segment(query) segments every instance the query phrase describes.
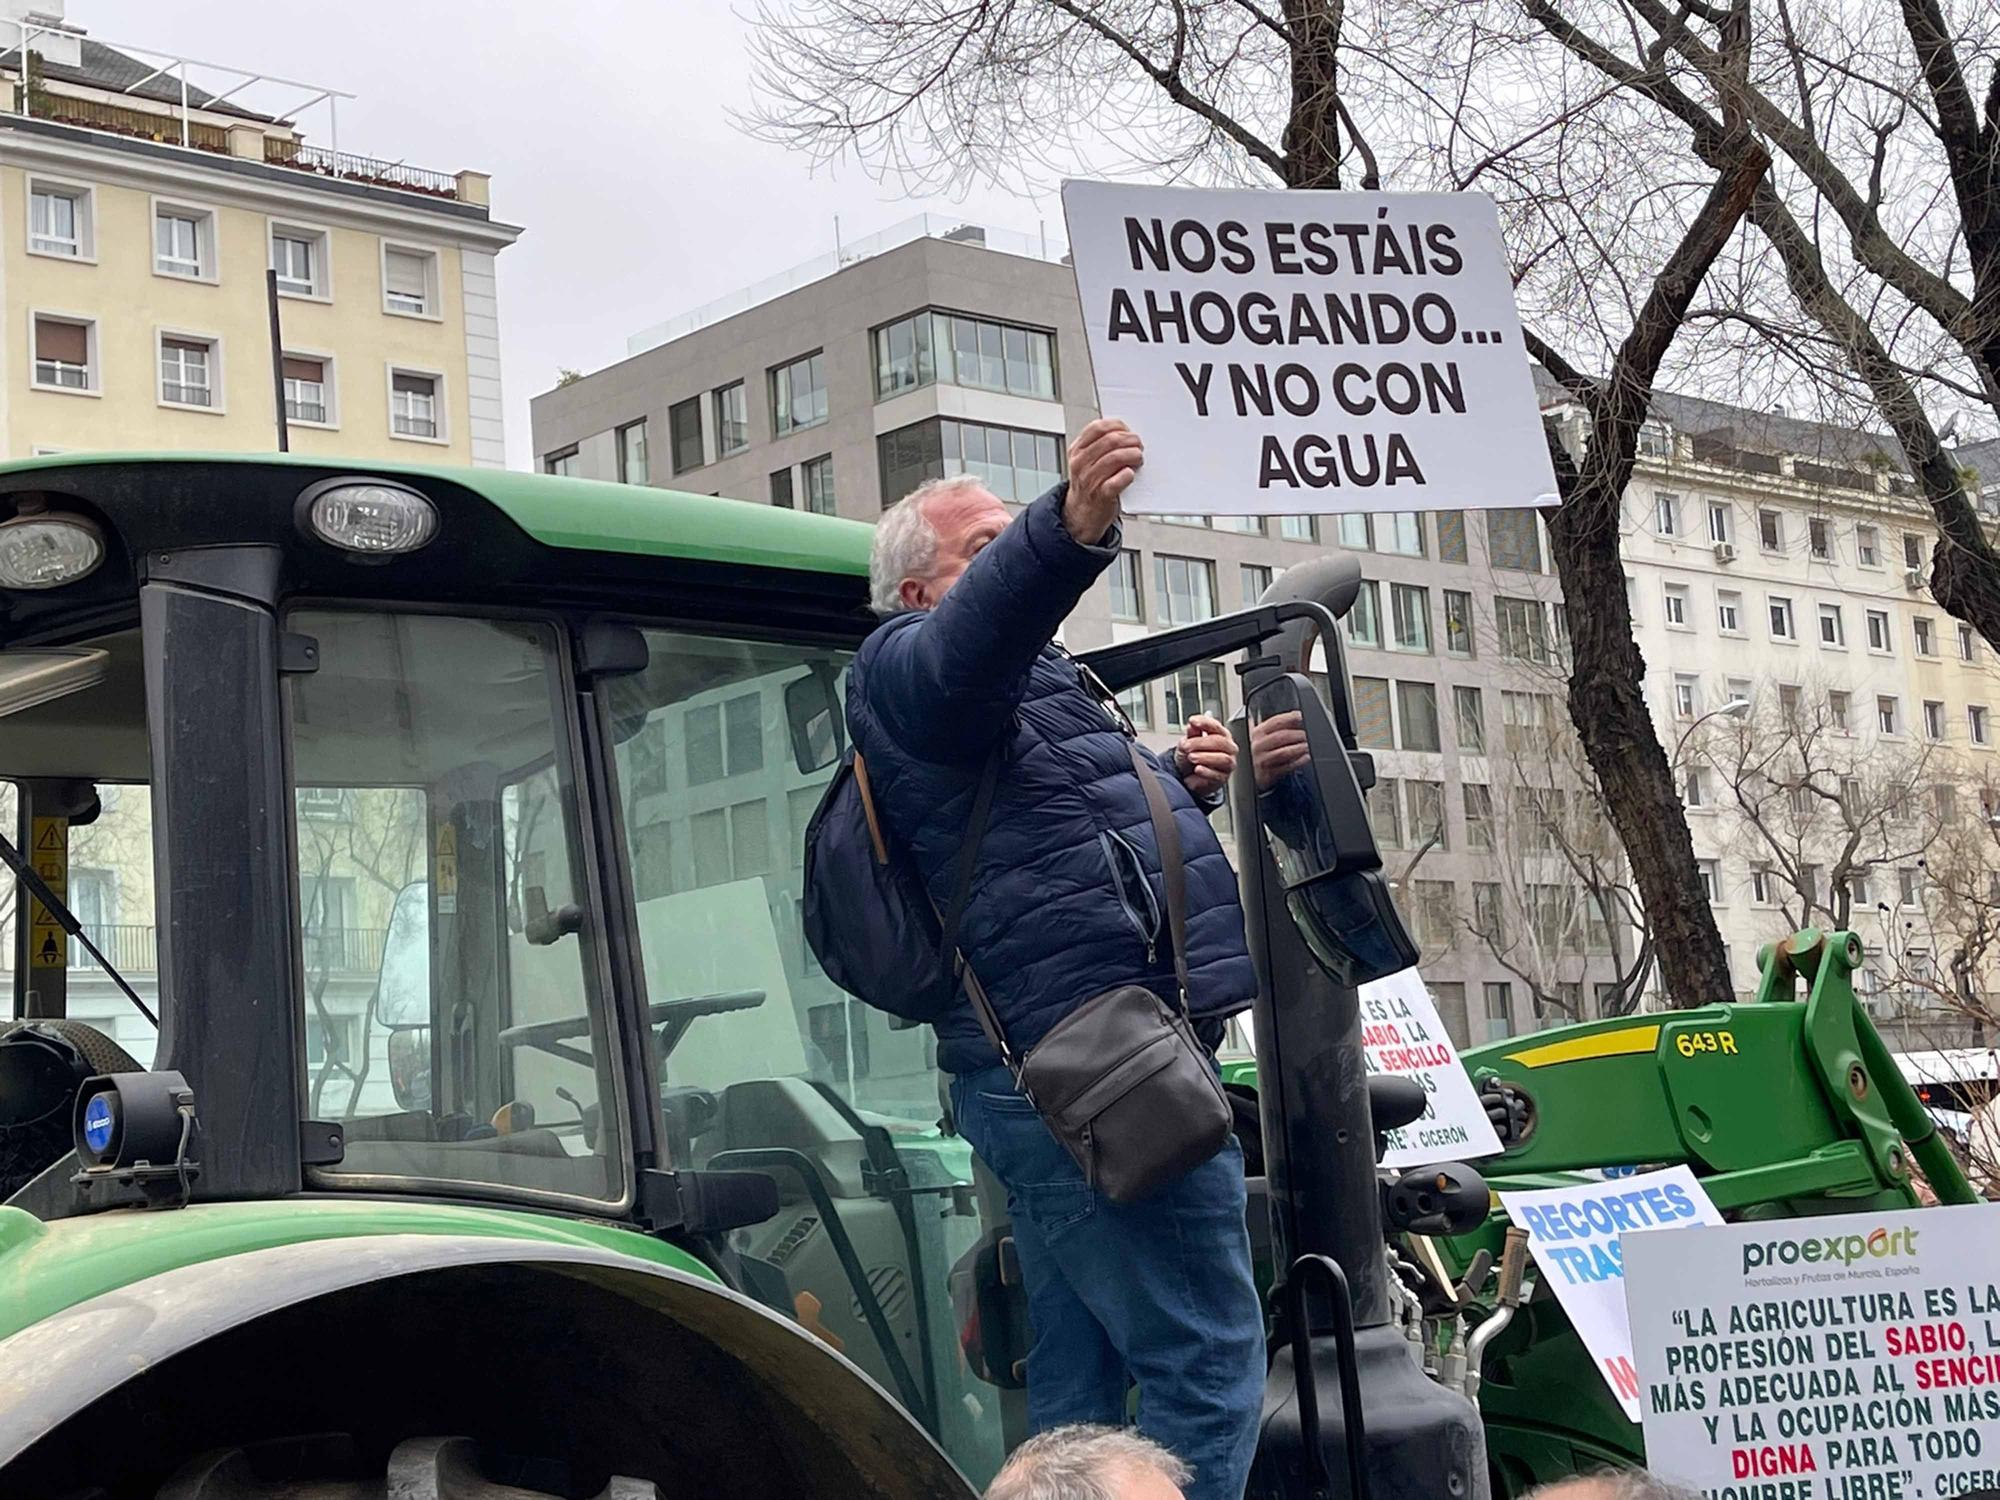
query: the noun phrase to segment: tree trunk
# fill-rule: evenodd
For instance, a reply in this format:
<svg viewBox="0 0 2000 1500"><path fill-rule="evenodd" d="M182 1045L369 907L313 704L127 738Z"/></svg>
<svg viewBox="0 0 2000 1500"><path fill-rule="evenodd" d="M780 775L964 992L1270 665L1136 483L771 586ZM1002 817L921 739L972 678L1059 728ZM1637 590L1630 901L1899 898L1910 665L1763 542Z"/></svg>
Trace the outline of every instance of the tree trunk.
<svg viewBox="0 0 2000 1500"><path fill-rule="evenodd" d="M1340 188L1337 55L1345 0L1284 0L1285 23L1293 38L1290 73L1291 106L1283 138L1285 186L1296 189L1336 189Z"/></svg>

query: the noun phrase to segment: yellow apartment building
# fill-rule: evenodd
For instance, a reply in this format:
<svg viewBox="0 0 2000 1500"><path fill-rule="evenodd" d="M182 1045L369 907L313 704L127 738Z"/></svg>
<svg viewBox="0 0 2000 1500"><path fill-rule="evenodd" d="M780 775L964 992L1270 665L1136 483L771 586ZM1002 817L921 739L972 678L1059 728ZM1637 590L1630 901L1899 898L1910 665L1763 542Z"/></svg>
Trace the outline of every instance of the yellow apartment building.
<svg viewBox="0 0 2000 1500"><path fill-rule="evenodd" d="M521 231L490 217L488 176L471 170L445 174L309 143L296 120L252 112L239 101L277 93L332 116L339 92L107 45L62 22L60 0L0 0L0 260L0 454L12 458L71 450L270 450L278 446L280 390L292 452L495 466L504 464L495 258Z"/></svg>

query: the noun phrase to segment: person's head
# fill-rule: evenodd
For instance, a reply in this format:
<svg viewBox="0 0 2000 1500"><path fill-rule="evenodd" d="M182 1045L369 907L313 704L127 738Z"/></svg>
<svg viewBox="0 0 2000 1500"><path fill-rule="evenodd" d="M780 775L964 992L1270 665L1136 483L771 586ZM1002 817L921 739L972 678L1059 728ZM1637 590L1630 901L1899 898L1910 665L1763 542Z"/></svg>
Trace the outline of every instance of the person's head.
<svg viewBox="0 0 2000 1500"><path fill-rule="evenodd" d="M985 1492L985 1500L1184 1500L1181 1488L1192 1476L1187 1466L1166 1449L1131 1430L1099 1426L1075 1425L1052 1429L1029 1440L1016 1449Z"/></svg>
<svg viewBox="0 0 2000 1500"><path fill-rule="evenodd" d="M882 616L934 608L980 550L1010 523L1010 513L975 477L963 475L928 481L886 510L876 526L870 558L871 607Z"/></svg>
<svg viewBox="0 0 2000 1500"><path fill-rule="evenodd" d="M1526 1500L1700 1500L1695 1493L1664 1480L1643 1468L1607 1468L1547 1483L1531 1491Z"/></svg>

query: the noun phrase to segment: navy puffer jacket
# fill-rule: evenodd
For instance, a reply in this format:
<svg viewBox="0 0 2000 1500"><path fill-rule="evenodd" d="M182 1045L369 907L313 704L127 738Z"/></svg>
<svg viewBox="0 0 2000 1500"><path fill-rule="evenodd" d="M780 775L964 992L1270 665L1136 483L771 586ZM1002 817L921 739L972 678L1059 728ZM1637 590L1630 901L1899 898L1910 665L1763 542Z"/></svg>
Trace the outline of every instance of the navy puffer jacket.
<svg viewBox="0 0 2000 1500"><path fill-rule="evenodd" d="M1006 742L991 817L976 865L959 945L988 991L1012 1048L1024 1053L1078 1003L1117 984L1140 981L1171 998L1174 980L1158 854L1144 796L1119 727L1052 641L1058 625L1119 550L1117 530L1095 547L1077 543L1064 526L1061 485L1031 505L977 556L935 609L895 616L870 635L852 664L846 718L890 834L912 853L940 910L948 905L974 789L996 736ZM1235 876L1204 813L1174 774L1162 777L1177 823L1187 869L1192 1014L1215 1021L1248 1007L1255 989ZM998 1062L963 994L938 1026L940 1067L963 1074Z"/></svg>

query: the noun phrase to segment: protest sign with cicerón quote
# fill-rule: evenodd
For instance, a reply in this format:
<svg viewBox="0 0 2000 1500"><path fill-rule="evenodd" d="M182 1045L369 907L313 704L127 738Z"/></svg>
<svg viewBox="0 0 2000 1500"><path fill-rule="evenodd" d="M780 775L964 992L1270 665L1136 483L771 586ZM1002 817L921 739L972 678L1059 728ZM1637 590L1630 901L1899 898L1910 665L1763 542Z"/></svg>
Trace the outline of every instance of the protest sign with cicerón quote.
<svg viewBox="0 0 2000 1500"><path fill-rule="evenodd" d="M1664 1476L1704 1491L1715 1500L1946 1500L2000 1490L2000 1205L1975 1205L1737 1224L1632 1237L1626 1247L1628 1312L1638 1370L1648 1464Z"/></svg>
<svg viewBox="0 0 2000 1500"><path fill-rule="evenodd" d="M1122 500L1137 513L1274 514L1524 507L1552 501L1556 489L1494 206L1484 195L1182 189L1071 180L1062 198L1100 409L1128 423L1147 444L1147 465Z"/></svg>

